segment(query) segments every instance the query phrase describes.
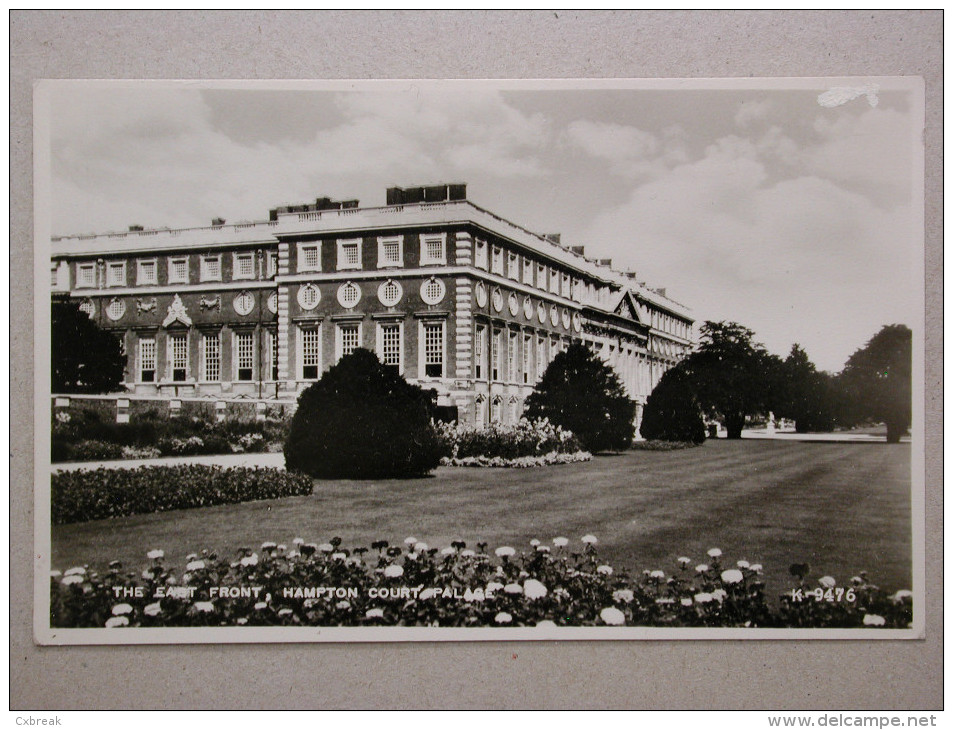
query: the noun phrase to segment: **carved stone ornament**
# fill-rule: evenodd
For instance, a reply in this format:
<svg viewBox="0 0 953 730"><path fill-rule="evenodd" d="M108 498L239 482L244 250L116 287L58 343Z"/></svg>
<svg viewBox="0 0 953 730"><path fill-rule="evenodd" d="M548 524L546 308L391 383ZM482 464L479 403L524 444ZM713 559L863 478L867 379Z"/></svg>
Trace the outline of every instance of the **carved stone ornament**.
<svg viewBox="0 0 953 730"><path fill-rule="evenodd" d="M220 311L221 307L221 296L213 296L215 297L208 298L202 297L199 302L201 310L208 310L215 309Z"/></svg>
<svg viewBox="0 0 953 730"><path fill-rule="evenodd" d="M192 321L187 312L184 304L179 295L175 294L171 304L168 306L168 313L162 324L163 327L167 327L171 324L177 321L187 326L192 326Z"/></svg>
<svg viewBox="0 0 953 730"><path fill-rule="evenodd" d="M155 297L150 298L152 299L136 298L136 307L137 315L141 316L142 314L155 311L157 306L157 301Z"/></svg>

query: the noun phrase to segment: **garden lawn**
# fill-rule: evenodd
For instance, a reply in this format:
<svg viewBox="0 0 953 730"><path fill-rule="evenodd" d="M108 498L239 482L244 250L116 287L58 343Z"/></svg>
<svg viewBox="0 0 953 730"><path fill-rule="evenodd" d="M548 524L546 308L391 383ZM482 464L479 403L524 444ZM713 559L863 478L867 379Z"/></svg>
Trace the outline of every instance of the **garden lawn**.
<svg viewBox="0 0 953 730"><path fill-rule="evenodd" d="M86 563L101 571L115 558L127 568L145 567L147 550L164 548L167 565L181 569L186 553L208 548L226 556L243 546L257 548L265 539L289 544L296 536L318 543L339 535L345 548L366 547L379 538L400 544L409 534L437 548L458 537L474 548L479 541L527 550L533 537L549 544L555 535L570 537L570 548L581 549L580 537L589 532L599 537L598 553L616 568L677 570L676 559L684 554L696 562L709 562L705 551L716 546L724 552L723 565L742 558L764 566L769 597L791 587L790 564L809 562L813 578L831 574L842 584L864 569L875 583L888 590L911 588L910 445L714 440L696 448L666 452L635 451L595 458L592 462L530 469L441 468L427 479L372 481L316 481L313 495L56 526L52 530L52 568L61 570Z"/></svg>

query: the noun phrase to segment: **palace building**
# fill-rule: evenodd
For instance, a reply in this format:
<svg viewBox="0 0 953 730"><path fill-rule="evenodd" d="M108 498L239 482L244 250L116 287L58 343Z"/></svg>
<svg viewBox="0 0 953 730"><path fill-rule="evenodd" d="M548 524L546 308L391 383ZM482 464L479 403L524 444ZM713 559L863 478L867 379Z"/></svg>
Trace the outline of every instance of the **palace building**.
<svg viewBox="0 0 953 730"><path fill-rule="evenodd" d="M130 394L179 398L292 399L344 355L359 347L370 349L410 381L434 392L437 403L465 422L516 421L531 390L555 355L571 342L584 342L616 370L631 398L642 405L663 372L693 347L691 312L630 274L612 270L611 261L587 258L582 248L562 246L559 236L535 234L468 201L464 184L387 189L386 206L362 208L356 202L318 198L314 204L276 207L265 221L229 225L217 218L210 227L148 230L133 225L127 232L52 237L51 261L52 295L74 299L99 325L120 337L128 357L125 386Z"/></svg>

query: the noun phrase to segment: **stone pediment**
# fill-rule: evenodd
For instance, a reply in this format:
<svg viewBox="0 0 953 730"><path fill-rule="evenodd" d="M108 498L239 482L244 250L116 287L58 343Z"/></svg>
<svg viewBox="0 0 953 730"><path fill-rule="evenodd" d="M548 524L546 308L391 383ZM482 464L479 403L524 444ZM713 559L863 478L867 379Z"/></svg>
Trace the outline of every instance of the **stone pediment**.
<svg viewBox="0 0 953 730"><path fill-rule="evenodd" d="M187 327L192 326L192 321L188 314L183 301L179 295L175 294L171 304L168 306L168 313L166 317L162 322L162 326L166 328L177 322Z"/></svg>

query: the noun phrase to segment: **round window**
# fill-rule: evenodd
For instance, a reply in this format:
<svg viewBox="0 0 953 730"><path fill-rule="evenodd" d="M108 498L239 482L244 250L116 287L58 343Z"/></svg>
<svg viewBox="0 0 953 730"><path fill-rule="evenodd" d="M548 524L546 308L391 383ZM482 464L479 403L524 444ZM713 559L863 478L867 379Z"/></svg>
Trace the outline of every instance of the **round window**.
<svg viewBox="0 0 953 730"><path fill-rule="evenodd" d="M86 299L79 305L79 309L87 314L91 318L95 315L95 305L91 299Z"/></svg>
<svg viewBox="0 0 953 730"><path fill-rule="evenodd" d="M125 304L120 298L113 298L107 307L106 311L109 318L114 321L118 320L125 314Z"/></svg>
<svg viewBox="0 0 953 730"><path fill-rule="evenodd" d="M523 311L525 319L529 320L533 319L534 309L532 301L529 297L525 297L523 304Z"/></svg>
<svg viewBox="0 0 953 730"><path fill-rule="evenodd" d="M359 301L361 297L361 291L358 285L351 282L347 282L339 287L337 295L338 300L341 305L346 308L353 308Z"/></svg>
<svg viewBox="0 0 953 730"><path fill-rule="evenodd" d="M388 307L395 306L401 300L403 292L400 284L392 280L388 280L381 284L378 290L378 297L381 303Z"/></svg>
<svg viewBox="0 0 953 730"><path fill-rule="evenodd" d="M515 317L519 311L519 303L517 295L514 293L510 293L508 300L508 306L510 314Z"/></svg>
<svg viewBox="0 0 953 730"><path fill-rule="evenodd" d="M546 322L547 315L545 305L541 302L537 304L537 316L540 323L543 324Z"/></svg>
<svg viewBox="0 0 953 730"><path fill-rule="evenodd" d="M434 305L442 301L445 295L445 286L441 280L432 277L424 282L420 291L421 298L427 305Z"/></svg>
<svg viewBox="0 0 953 730"><path fill-rule="evenodd" d="M277 314L278 306L278 296L277 292L272 292L269 296L267 300L267 306L269 311L273 314Z"/></svg>
<svg viewBox="0 0 953 730"><path fill-rule="evenodd" d="M317 306L321 299L320 290L314 284L307 284L299 289L297 297L299 305L306 310L312 310Z"/></svg>
<svg viewBox="0 0 953 730"><path fill-rule="evenodd" d="M561 319L562 325L565 329L569 329L571 320L569 311L565 309L562 310Z"/></svg>
<svg viewBox="0 0 953 730"><path fill-rule="evenodd" d="M487 293L486 288L482 282L476 285L475 292L477 304L481 307L485 307L487 303Z"/></svg>
<svg viewBox="0 0 953 730"><path fill-rule="evenodd" d="M248 292L242 292L235 297L233 304L235 311L240 315L247 315L254 309L254 297Z"/></svg>
<svg viewBox="0 0 953 730"><path fill-rule="evenodd" d="M492 295L492 300L493 308L498 312L502 311L503 307L503 296L502 292L499 288L495 288Z"/></svg>
<svg viewBox="0 0 953 730"><path fill-rule="evenodd" d="M559 319L559 313L557 308L554 304L550 310L550 321L553 326L557 326Z"/></svg>
<svg viewBox="0 0 953 730"><path fill-rule="evenodd" d="M572 324L573 328L576 332L580 332L582 328L582 319L580 314L581 313L577 312L572 315Z"/></svg>

